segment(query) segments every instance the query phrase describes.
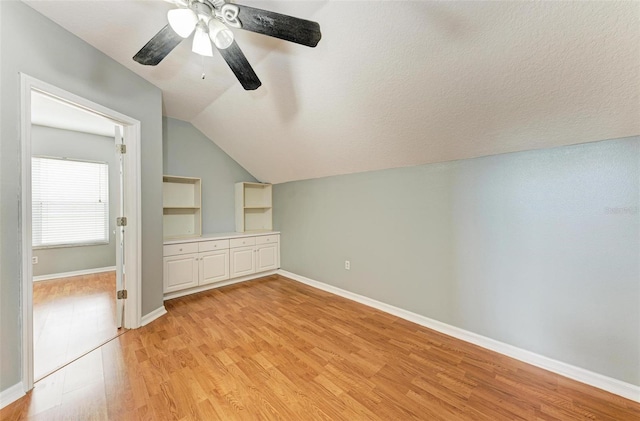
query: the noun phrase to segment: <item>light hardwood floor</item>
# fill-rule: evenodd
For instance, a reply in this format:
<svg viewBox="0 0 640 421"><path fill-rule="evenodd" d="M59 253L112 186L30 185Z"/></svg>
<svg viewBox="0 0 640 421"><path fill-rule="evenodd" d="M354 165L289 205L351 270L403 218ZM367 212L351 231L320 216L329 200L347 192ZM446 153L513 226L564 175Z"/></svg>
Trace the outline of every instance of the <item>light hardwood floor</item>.
<svg viewBox="0 0 640 421"><path fill-rule="evenodd" d="M249 420L270 419L293 420L574 420L640 420L640 404L636 403L435 332L393 316L275 275L165 302L169 314L142 328L130 331L38 383L32 393L1 411L0 419L87 420Z"/></svg>
<svg viewBox="0 0 640 421"><path fill-rule="evenodd" d="M35 282L33 286L34 365L34 376L37 380L120 334L116 325L115 271Z"/></svg>

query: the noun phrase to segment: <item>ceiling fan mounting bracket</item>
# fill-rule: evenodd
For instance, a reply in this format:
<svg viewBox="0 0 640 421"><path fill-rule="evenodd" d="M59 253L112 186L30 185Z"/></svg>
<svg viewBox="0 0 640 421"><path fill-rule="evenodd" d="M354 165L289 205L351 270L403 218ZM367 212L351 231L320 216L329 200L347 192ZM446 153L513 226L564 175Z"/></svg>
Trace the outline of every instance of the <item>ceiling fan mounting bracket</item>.
<svg viewBox="0 0 640 421"><path fill-rule="evenodd" d="M199 18L199 19L207 21L211 18L215 18L231 27L238 28L242 28L242 24L238 18L239 10L238 6L230 3L227 3L223 0L216 0L212 1L206 0L191 0L185 3L184 3L186 7L194 11Z"/></svg>

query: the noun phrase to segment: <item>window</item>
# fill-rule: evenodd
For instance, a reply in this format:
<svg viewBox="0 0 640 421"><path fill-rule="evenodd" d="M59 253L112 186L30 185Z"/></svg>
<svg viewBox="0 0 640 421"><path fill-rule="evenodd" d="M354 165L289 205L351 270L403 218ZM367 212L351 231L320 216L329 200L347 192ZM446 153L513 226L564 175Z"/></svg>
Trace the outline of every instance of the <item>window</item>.
<svg viewBox="0 0 640 421"><path fill-rule="evenodd" d="M109 220L108 167L106 163L90 162L48 157L32 157L32 247L71 246L108 243Z"/></svg>

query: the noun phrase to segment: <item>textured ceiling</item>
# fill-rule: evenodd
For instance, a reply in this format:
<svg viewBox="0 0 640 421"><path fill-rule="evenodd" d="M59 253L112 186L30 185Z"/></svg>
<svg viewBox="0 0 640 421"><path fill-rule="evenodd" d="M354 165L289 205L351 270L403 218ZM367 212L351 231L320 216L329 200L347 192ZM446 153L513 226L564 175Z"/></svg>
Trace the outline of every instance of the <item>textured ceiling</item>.
<svg viewBox="0 0 640 421"><path fill-rule="evenodd" d="M201 81L202 59L190 51L188 42L183 43L156 68L142 67L130 59L166 22L167 3L121 1L27 2L42 13L161 88L166 115L191 122L259 180L272 183L450 160L514 151L571 144L640 134L640 2L559 2L295 1L246 1L242 3L320 22L323 38L315 50L235 29L236 38L264 84L256 91L244 92L219 56L205 60L207 79Z"/></svg>

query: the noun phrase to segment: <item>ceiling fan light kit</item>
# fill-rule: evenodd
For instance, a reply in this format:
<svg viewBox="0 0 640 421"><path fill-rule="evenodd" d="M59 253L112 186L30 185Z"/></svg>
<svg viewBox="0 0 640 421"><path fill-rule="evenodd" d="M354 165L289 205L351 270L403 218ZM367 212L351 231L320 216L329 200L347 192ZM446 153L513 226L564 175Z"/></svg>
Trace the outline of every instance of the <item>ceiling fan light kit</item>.
<svg viewBox="0 0 640 421"><path fill-rule="evenodd" d="M228 27L238 28L311 47L315 47L321 38L320 28L318 23L277 13L240 5L227 3L222 0L168 0L180 8L168 11L167 18L169 23L148 42L132 59L143 65L157 65L184 39L194 33L192 51L203 56L213 56L212 43L217 48L245 90L255 90L262 84L235 41L233 33Z"/></svg>
<svg viewBox="0 0 640 421"><path fill-rule="evenodd" d="M225 49L229 47L234 41L234 37L233 32L229 29L222 23L213 17L208 23L209 35L210 38L218 49Z"/></svg>
<svg viewBox="0 0 640 421"><path fill-rule="evenodd" d="M202 24L200 21L196 27L192 47L192 51L200 55L204 56L213 57L213 52L211 42L207 33L207 27Z"/></svg>
<svg viewBox="0 0 640 421"><path fill-rule="evenodd" d="M172 29L182 38L188 38L194 30L198 21L197 15L191 9L173 9L168 12L168 21Z"/></svg>

